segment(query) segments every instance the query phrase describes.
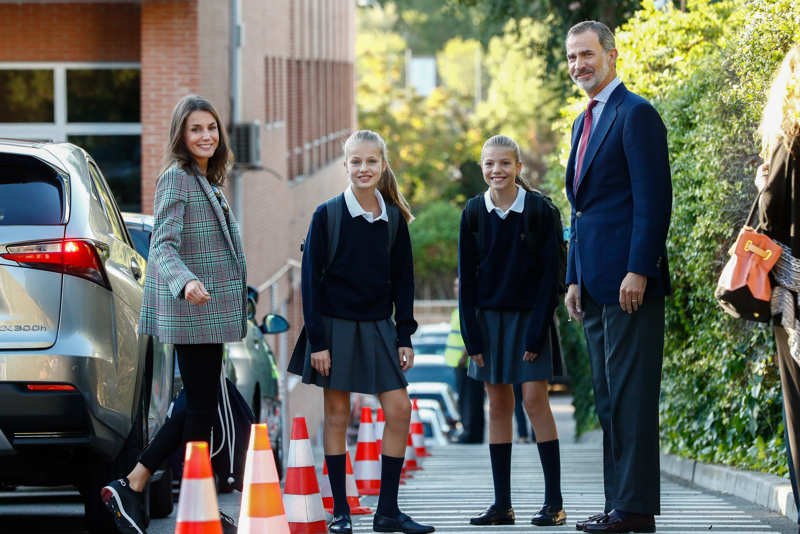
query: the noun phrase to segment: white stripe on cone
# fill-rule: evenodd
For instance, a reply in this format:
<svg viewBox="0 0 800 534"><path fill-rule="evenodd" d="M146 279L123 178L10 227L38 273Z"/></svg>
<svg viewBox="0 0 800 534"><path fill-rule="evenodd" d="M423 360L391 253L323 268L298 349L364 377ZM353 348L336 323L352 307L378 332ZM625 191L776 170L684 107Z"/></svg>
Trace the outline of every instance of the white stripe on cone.
<svg viewBox="0 0 800 534"><path fill-rule="evenodd" d="M354 472L356 480L380 480L380 462L376 460L363 460L355 462Z"/></svg>
<svg viewBox="0 0 800 534"><path fill-rule="evenodd" d="M309 439L292 439L290 443L289 451L286 465L294 467L314 467L314 462L311 444Z"/></svg>
<svg viewBox="0 0 800 534"><path fill-rule="evenodd" d="M246 458L246 466L251 466L251 469L245 471L244 485L258 483L272 483L279 482L279 479L274 461L273 451L269 450L248 450Z"/></svg>
<svg viewBox="0 0 800 534"><path fill-rule="evenodd" d="M212 478L196 479L189 479L183 478L181 485L179 503L178 508L176 522L202 522L215 520L219 520L219 517L216 493Z"/></svg>
<svg viewBox="0 0 800 534"><path fill-rule="evenodd" d="M354 496L356 498L360 497L355 481L354 474L346 474L346 493L348 497Z"/></svg>
<svg viewBox="0 0 800 534"><path fill-rule="evenodd" d="M238 534L290 534L287 521L283 516L275 516L268 518L248 518L244 524L240 523L238 530Z"/></svg>
<svg viewBox="0 0 800 534"><path fill-rule="evenodd" d="M331 498L333 497L332 493L332 489L330 484L329 473L322 475L319 480L320 492L324 503L324 498Z"/></svg>
<svg viewBox="0 0 800 534"><path fill-rule="evenodd" d="M376 442L378 440L382 440L382 438L384 431L385 425L385 421L382 421L378 422L374 422Z"/></svg>
<svg viewBox="0 0 800 534"><path fill-rule="evenodd" d="M288 522L293 523L307 523L326 520L326 518L320 494L303 495L283 494L284 506Z"/></svg>

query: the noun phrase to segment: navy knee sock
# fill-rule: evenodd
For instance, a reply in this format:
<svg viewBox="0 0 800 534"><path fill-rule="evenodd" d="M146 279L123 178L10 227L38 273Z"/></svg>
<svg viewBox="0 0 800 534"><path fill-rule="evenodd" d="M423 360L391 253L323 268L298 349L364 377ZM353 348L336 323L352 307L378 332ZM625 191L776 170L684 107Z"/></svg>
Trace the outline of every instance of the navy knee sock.
<svg viewBox="0 0 800 534"><path fill-rule="evenodd" d="M499 510L504 511L511 507L510 485L511 463L511 457L512 443L489 444L491 463L495 497L495 507Z"/></svg>
<svg viewBox="0 0 800 534"><path fill-rule="evenodd" d="M328 471L328 475L334 502L333 511L334 516L350 514L350 509L347 501L346 488L346 454L338 454L336 455L325 455L325 460Z"/></svg>
<svg viewBox="0 0 800 534"><path fill-rule="evenodd" d="M376 513L383 515L392 517L397 515L400 511L398 505L398 493L401 474L404 458L390 456L383 454L381 457L381 482L379 498Z"/></svg>
<svg viewBox="0 0 800 534"><path fill-rule="evenodd" d="M544 476L545 488L545 504L560 510L563 506L563 501L560 484L560 456L559 439L537 443Z"/></svg>

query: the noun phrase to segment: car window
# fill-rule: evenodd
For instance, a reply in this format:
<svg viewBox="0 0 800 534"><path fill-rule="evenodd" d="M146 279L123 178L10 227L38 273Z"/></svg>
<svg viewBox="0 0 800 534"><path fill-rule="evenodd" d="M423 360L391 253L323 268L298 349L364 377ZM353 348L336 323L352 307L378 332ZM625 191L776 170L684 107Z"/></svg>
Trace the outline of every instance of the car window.
<svg viewBox="0 0 800 534"><path fill-rule="evenodd" d="M133 245L137 252L146 260L148 259L151 232L129 225L127 228L133 242Z"/></svg>
<svg viewBox="0 0 800 534"><path fill-rule="evenodd" d="M444 355L446 350L446 343L442 343L436 342L432 343L424 342L412 342L413 347L416 354L421 354Z"/></svg>
<svg viewBox="0 0 800 534"><path fill-rule="evenodd" d="M455 389L455 376L453 368L446 366L434 366L416 365L408 370L405 375L408 382L436 382L448 384Z"/></svg>
<svg viewBox="0 0 800 534"><path fill-rule="evenodd" d="M115 204L106 186L105 182L102 178L102 175L93 162L89 162L89 167L96 189L100 196L101 202L114 234L122 241L126 243L131 244L124 225L122 222Z"/></svg>
<svg viewBox="0 0 800 534"><path fill-rule="evenodd" d="M0 225L54 225L63 224L64 204L64 184L55 170L35 158L10 154L0 154Z"/></svg>

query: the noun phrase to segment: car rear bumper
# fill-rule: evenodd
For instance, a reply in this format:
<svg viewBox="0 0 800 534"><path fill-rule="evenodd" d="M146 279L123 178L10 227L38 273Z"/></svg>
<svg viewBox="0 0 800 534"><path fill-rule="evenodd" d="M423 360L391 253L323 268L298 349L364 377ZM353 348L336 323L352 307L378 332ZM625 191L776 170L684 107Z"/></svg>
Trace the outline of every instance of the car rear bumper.
<svg viewBox="0 0 800 534"><path fill-rule="evenodd" d="M38 449L44 454L55 447L85 449L96 457L111 459L119 453L130 430L132 419L129 407L126 412L118 408L123 404L133 406L132 399L124 400L135 387L126 382L137 383L135 376L120 377L110 359L97 355L81 356L29 351L14 352L0 351L0 429L14 450L0 450L0 458L20 454L35 454ZM30 391L28 384L63 384L73 386L75 391Z"/></svg>

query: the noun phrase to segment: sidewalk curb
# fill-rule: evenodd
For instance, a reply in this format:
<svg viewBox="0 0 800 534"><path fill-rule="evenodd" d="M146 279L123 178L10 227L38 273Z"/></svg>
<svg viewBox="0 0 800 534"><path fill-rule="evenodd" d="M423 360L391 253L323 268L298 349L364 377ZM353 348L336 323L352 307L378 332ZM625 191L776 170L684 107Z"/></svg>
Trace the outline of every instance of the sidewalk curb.
<svg viewBox="0 0 800 534"><path fill-rule="evenodd" d="M795 505L790 482L786 479L771 474L740 470L726 466L709 464L668 454L661 454L661 472L667 474L700 487L711 490L733 495L783 515L793 520L797 519L798 512Z"/></svg>

